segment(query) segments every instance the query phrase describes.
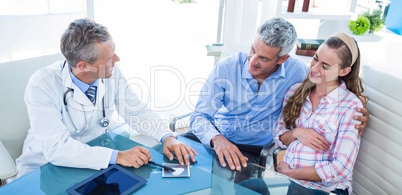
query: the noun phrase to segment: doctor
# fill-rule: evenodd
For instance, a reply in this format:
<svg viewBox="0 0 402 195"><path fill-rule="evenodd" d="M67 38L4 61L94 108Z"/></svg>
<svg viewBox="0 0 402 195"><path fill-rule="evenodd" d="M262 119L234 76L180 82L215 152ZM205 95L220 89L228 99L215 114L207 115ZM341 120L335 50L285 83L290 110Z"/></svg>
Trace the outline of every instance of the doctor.
<svg viewBox="0 0 402 195"><path fill-rule="evenodd" d="M91 147L84 144L109 130L109 121L114 109L129 123L130 127L146 135L151 136L160 141L164 144L164 153L172 161L174 151L180 163L190 164L188 154L194 162L197 154L195 150L176 140L173 134L165 123L160 129L153 129L152 126L160 126L162 120L139 100L128 84L122 73L115 64L120 60L115 51L115 45L107 28L88 19L79 19L72 22L61 38L61 51L67 61L60 61L39 70L31 77L26 88L25 97L31 127L25 140L22 155L17 159L18 177L23 175L49 162L55 165L71 167L97 169L105 168L110 164L118 164L137 168L148 163L151 159L149 151L142 147L138 146L125 151L119 151L103 147Z"/></svg>

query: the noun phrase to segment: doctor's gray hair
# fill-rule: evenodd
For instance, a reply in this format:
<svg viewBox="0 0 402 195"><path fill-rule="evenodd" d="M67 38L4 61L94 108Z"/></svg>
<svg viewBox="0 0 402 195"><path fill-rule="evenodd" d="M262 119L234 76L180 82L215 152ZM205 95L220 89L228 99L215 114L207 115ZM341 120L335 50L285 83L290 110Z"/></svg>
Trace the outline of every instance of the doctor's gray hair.
<svg viewBox="0 0 402 195"><path fill-rule="evenodd" d="M272 47L280 47L280 50L277 57L281 58L288 54L293 48L296 42L297 38L297 34L295 29L293 25L289 22L281 18L272 18L264 23L258 30L259 37L269 46Z"/></svg>
<svg viewBox="0 0 402 195"><path fill-rule="evenodd" d="M101 56L101 51L97 48L96 43L102 43L107 41L111 39L111 36L108 31L107 28L87 18L82 19L78 19L72 22L62 35L60 43L60 48L62 53L68 62L70 66L75 67L79 61L83 61L87 62L91 64L95 63Z"/></svg>

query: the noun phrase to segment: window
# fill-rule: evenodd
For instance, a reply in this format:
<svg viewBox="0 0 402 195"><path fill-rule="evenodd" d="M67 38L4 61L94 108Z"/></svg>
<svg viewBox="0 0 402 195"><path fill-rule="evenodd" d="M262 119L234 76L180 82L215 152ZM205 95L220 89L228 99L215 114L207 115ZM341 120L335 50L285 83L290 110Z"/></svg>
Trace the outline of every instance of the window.
<svg viewBox="0 0 402 195"><path fill-rule="evenodd" d="M80 13L84 11L85 0L5 0L0 2L0 15L41 15L52 14L73 13Z"/></svg>
<svg viewBox="0 0 402 195"><path fill-rule="evenodd" d="M87 0L0 0L0 27L0 44L0 63L51 54L60 52L59 43L61 35L70 22L78 18L87 17L86 12L86 6Z"/></svg>

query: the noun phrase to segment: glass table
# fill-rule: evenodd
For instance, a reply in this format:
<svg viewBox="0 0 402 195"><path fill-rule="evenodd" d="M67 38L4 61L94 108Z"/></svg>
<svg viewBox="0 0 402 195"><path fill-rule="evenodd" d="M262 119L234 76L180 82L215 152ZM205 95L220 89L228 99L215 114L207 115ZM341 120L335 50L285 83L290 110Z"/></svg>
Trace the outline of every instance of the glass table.
<svg viewBox="0 0 402 195"><path fill-rule="evenodd" d="M163 178L161 168L150 165L145 165L137 169L125 167L126 169L146 179L148 182L133 193L138 194L244 194L331 194L326 191L315 189L311 186L311 189L298 185L299 181L291 179L286 176L252 163L248 163L248 166L240 171L233 171L227 168L221 166L212 148L206 147L199 143L188 139L184 137L178 136L179 140L195 149L200 154L196 157L197 161L194 165L190 165L190 178ZM49 163L0 188L0 194L66 194L67 189L97 172L96 170L64 167L56 166ZM126 150L139 145L146 147L150 150L152 160L158 163L170 162L167 157L163 155L163 147L159 144L149 147L143 145L130 139L128 134L121 125L119 127L88 142L88 145L95 146L102 146L119 150ZM172 163L179 163L176 159Z"/></svg>

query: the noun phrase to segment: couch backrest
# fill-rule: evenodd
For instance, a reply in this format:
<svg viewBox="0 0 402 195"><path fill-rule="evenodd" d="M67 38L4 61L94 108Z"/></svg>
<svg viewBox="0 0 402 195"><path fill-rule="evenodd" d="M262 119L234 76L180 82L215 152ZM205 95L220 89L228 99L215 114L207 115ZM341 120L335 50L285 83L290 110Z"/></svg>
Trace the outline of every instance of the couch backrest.
<svg viewBox="0 0 402 195"><path fill-rule="evenodd" d="M370 116L368 127L362 136L360 149L354 171L353 192L357 194L402 194L402 101L402 76L401 72L391 70L387 68L380 69L367 66L362 66L362 78L364 79L367 89L366 95L368 95L370 99L367 105Z"/></svg>
<svg viewBox="0 0 402 195"><path fill-rule="evenodd" d="M34 58L2 63L0 63L0 88L2 91L0 97L0 139L14 161L21 155L23 142L29 128L29 121L26 106L24 100L24 96L26 85L30 77L36 70L49 65L58 60L62 60L65 58L60 54L54 54Z"/></svg>

